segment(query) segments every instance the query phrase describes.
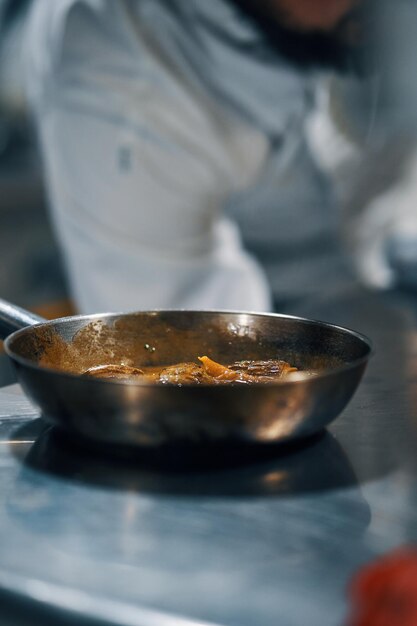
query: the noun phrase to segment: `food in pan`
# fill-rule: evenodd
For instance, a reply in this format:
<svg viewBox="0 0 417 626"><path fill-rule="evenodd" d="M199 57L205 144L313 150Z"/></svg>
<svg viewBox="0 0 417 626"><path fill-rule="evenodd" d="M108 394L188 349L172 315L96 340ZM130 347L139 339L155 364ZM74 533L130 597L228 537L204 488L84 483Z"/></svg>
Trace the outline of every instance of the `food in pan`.
<svg viewBox="0 0 417 626"><path fill-rule="evenodd" d="M127 380L149 383L170 384L206 384L210 385L234 383L241 383L246 384L275 382L286 377L289 373L296 372L297 368L282 360L248 360L238 361L226 366L215 361L206 356L198 357L199 363L190 362L160 367L134 367L123 364L110 364L91 367L84 371L83 375L97 378Z"/></svg>

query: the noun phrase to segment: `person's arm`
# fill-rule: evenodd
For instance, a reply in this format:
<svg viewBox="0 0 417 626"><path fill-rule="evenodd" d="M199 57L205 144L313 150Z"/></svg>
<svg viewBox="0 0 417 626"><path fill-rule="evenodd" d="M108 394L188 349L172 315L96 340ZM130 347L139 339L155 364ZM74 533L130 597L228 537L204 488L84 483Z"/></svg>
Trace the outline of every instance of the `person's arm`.
<svg viewBox="0 0 417 626"><path fill-rule="evenodd" d="M311 136L316 153L323 167L334 182L340 201L343 227L343 238L359 277L364 284L378 288L386 288L406 286L416 288L417 246L417 149L416 134L411 127L407 134L386 123L378 96L378 77L372 77L367 81L332 79L330 92L324 91L321 108L311 127Z"/></svg>
<svg viewBox="0 0 417 626"><path fill-rule="evenodd" d="M49 196L57 231L63 247L74 297L81 311L175 308L269 309L269 291L262 271L243 249L236 228L221 216L222 206L228 194L251 181L263 163L267 150L265 138L250 129L221 115L193 93L141 38L139 31L133 36L119 3L110 2L98 12L77 3L57 28L51 18L43 23L51 42L61 36L49 52L54 61L45 67L40 61L43 55L32 55L33 85L42 85L33 96L43 152ZM38 29L43 20L38 14Z"/></svg>

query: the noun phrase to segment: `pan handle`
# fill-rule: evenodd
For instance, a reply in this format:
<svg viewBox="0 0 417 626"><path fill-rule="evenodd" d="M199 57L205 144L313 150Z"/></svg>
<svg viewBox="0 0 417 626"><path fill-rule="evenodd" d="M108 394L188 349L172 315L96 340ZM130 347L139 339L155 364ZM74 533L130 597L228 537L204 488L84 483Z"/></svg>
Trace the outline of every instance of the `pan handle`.
<svg viewBox="0 0 417 626"><path fill-rule="evenodd" d="M0 339L3 339L13 332L22 328L47 321L44 318L19 307L0 298Z"/></svg>

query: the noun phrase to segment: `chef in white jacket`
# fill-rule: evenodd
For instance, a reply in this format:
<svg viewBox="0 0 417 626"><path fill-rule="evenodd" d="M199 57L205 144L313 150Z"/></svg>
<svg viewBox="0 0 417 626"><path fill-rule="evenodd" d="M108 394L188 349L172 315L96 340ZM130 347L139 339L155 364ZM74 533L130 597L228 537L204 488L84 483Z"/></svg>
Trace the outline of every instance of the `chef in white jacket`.
<svg viewBox="0 0 417 626"><path fill-rule="evenodd" d="M353 0L266 0L262 2L238 0L37 0L32 6L26 40L29 91L38 128L53 219L63 250L74 300L82 312L163 308L207 308L265 310L324 289L329 290L352 279L338 240L338 219L331 187L314 162L305 139L305 121L312 106L316 65L349 65L350 46L339 36L352 8L359 4Z"/></svg>

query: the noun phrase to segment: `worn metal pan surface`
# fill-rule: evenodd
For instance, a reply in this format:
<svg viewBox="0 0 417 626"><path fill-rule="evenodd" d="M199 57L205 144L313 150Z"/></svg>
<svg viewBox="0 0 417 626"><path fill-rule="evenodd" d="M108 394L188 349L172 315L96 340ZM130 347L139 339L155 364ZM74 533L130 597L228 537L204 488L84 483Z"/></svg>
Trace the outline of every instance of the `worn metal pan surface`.
<svg viewBox="0 0 417 626"><path fill-rule="evenodd" d="M137 446L156 446L169 443L244 442L272 443L300 438L318 432L339 415L355 392L371 353L371 342L359 333L329 324L285 315L210 311L160 311L68 317L48 322L4 301L0 301L0 336L7 337L4 348L15 365L19 381L29 398L38 405L46 421L96 442ZM127 360L141 366L165 365L194 360L203 354L224 363L247 359L284 359L302 370L295 378L267 384L189 385L154 385L137 382L91 378L80 375L88 367Z"/></svg>

